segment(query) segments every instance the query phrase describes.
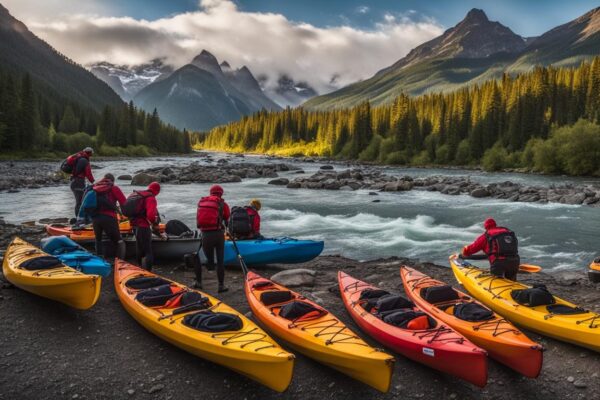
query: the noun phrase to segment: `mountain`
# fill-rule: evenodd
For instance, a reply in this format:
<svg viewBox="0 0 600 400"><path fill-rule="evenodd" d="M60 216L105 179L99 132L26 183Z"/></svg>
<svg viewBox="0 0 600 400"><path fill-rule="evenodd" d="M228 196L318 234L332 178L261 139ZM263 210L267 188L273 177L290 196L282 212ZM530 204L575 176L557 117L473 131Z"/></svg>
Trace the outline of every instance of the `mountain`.
<svg viewBox="0 0 600 400"><path fill-rule="evenodd" d="M318 93L307 83L302 81L298 82L286 74L281 74L278 79L276 87L268 87L265 91L267 95L282 107L295 107L318 95Z"/></svg>
<svg viewBox="0 0 600 400"><path fill-rule="evenodd" d="M445 31L442 35L422 44L411 51L404 57L392 65L379 71L371 78L348 86L328 94L314 98L305 103L304 107L321 109L354 106L369 99L373 104L387 103L402 93L419 94L430 91L448 90L469 82L488 79L500 72L526 47L526 40L498 22L490 21L482 10L473 9L455 26Z"/></svg>
<svg viewBox="0 0 600 400"><path fill-rule="evenodd" d="M402 93L416 95L429 92L453 90L466 84L478 83L491 79L499 78L504 72L513 73L528 71L536 65L575 65L600 53L600 7L568 23L557 27L538 37L524 38L514 33L508 28L498 22L490 21L482 10L476 9L471 10L462 21L439 36L413 49L404 57L392 65L381 70L369 79L355 83L323 96L315 97L302 105L310 109L327 109L353 106L367 100L375 105L389 102Z"/></svg>
<svg viewBox="0 0 600 400"><path fill-rule="evenodd" d="M38 86L48 88L60 96L76 102L82 106L100 110L106 105L119 105L123 102L116 93L106 84L82 67L58 52L45 42L32 33L24 24L13 17L6 8L0 5L0 68L21 74L27 72Z"/></svg>
<svg viewBox="0 0 600 400"><path fill-rule="evenodd" d="M135 103L147 111L152 111L155 107L163 119L180 128L186 128L192 130L207 130L215 126L233 121L262 109L273 110L282 109L266 96L249 69L245 66L235 71L226 61L220 65L215 57L204 49L192 62L175 71L167 78L153 82L140 91L134 98Z"/></svg>
<svg viewBox="0 0 600 400"><path fill-rule="evenodd" d="M509 67L509 72L519 72L530 69L532 65L540 64L545 65L553 64L558 65L575 65L600 53L600 6L574 20L559 26L530 41L525 52Z"/></svg>
<svg viewBox="0 0 600 400"><path fill-rule="evenodd" d="M108 62L101 62L89 65L90 70L95 76L108 84L123 100L128 101L132 99L141 89L154 82L165 78L173 72L173 68L169 65L165 64L163 59L154 59L147 63L132 66L120 65L115 65Z"/></svg>

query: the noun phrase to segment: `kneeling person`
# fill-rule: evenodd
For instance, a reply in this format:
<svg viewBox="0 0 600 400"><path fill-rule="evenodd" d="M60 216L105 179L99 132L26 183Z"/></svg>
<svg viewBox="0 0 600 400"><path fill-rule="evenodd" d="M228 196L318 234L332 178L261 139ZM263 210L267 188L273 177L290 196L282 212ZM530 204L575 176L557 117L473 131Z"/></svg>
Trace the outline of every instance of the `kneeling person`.
<svg viewBox="0 0 600 400"><path fill-rule="evenodd" d="M471 244L463 248L461 256L465 258L482 251L486 254L490 263L490 273L496 276L516 281L520 263L520 258L518 252L518 241L515 233L508 229L503 227L498 227L494 219L489 218L484 221L485 232L480 236Z"/></svg>
<svg viewBox="0 0 600 400"><path fill-rule="evenodd" d="M232 208L228 226L230 232L234 237L234 239L242 240L261 239L260 228L261 219L259 213L261 206L261 202L257 199L252 199L247 207L234 207Z"/></svg>
<svg viewBox="0 0 600 400"><path fill-rule="evenodd" d="M136 240L136 259L139 266L151 272L154 261L152 247L152 231L159 232L158 223L160 223L156 197L160 192L161 188L159 182L152 182L145 191L135 191L127 199L126 205L123 209L124 215L128 216L133 227Z"/></svg>

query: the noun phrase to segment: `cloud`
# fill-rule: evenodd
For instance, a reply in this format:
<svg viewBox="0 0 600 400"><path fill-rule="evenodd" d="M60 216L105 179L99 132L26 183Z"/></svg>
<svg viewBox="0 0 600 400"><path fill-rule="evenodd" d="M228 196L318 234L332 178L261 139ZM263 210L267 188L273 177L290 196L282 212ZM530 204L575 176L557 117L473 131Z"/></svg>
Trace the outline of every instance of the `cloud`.
<svg viewBox="0 0 600 400"><path fill-rule="evenodd" d="M360 6L359 5L356 9L356 12L360 14L365 14L369 13L370 9L368 6L364 5Z"/></svg>
<svg viewBox="0 0 600 400"><path fill-rule="evenodd" d="M78 1L87 5L86 9L75 9L75 14L44 18L43 12L26 14L20 16L31 30L66 55L84 65L101 61L130 65L142 63L158 57L165 57L168 63L178 67L187 63L204 48L221 60L226 60L234 67L248 66L254 74L268 76L267 85L274 85L279 75L285 73L297 80L305 80L321 93L368 77L399 59L417 45L442 33L442 27L435 21L428 19L418 20L408 16L386 16L371 29L358 29L345 24L340 26L318 27L307 23L291 21L283 14L241 11L231 0L201 0L197 11L182 13L150 21L128 17L108 17L105 10L95 8L92 0ZM35 0L17 0L21 5ZM53 4L58 4L59 0L48 0ZM66 4L75 0L61 0Z"/></svg>

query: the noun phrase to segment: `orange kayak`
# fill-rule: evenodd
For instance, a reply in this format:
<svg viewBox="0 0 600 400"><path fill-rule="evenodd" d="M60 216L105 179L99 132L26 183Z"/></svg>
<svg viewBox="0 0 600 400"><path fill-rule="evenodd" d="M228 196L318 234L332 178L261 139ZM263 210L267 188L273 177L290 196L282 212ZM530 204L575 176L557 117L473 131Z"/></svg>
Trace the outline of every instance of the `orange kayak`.
<svg viewBox="0 0 600 400"><path fill-rule="evenodd" d="M87 241L91 241L95 240L95 237L93 229L90 224L80 229L73 229L71 225L57 224L50 224L45 226L46 232L51 236L59 236L64 235L77 242ZM133 228L128 220L121 221L119 225L121 234L133 234ZM165 224L160 224L159 228L162 233L165 228Z"/></svg>
<svg viewBox="0 0 600 400"><path fill-rule="evenodd" d="M256 324L234 309L206 293L194 290L118 259L115 262L114 283L117 294L125 310L144 327L164 340L197 356L229 368L279 392L285 391L291 381L294 362L294 356L283 349ZM237 326L218 329L191 327L189 321L207 316L222 318L226 317L238 321ZM144 290L152 290L152 305L137 297ZM162 293L166 285L167 292L175 295L166 294L166 299L157 300L156 293Z"/></svg>
<svg viewBox="0 0 600 400"><path fill-rule="evenodd" d="M475 344L486 350L490 357L511 368L527 377L534 378L539 375L543 361L542 346L531 340L512 324L468 295L448 286L443 282L434 279L410 267L403 266L400 271L403 284L407 294L420 308L447 324ZM423 298L430 287L445 287L452 294L454 298L433 303ZM481 312L483 316L480 321L469 321L454 316L455 307L459 306L464 308L463 304L472 304L468 308Z"/></svg>
<svg viewBox="0 0 600 400"><path fill-rule="evenodd" d="M298 294L255 273L249 272L246 277L245 288L246 296L253 314L269 331L286 342L296 350L317 361L337 370L378 390L386 393L389 389L394 363L394 358L382 351L371 347L333 315L315 303Z"/></svg>

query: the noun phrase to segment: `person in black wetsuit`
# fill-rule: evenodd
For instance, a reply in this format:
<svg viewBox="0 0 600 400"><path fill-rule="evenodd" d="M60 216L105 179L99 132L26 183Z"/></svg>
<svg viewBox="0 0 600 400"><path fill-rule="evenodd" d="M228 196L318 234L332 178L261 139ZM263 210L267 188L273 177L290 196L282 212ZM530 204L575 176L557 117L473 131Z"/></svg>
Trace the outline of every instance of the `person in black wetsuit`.
<svg viewBox="0 0 600 400"><path fill-rule="evenodd" d="M75 198L75 217L78 216L85 189L86 185L85 181L88 180L90 184L93 184L95 180L92 174L90 161L89 160L93 153L93 149L91 147L87 147L79 153L74 154L69 157L69 161L71 161L73 167L71 175L71 182L70 186Z"/></svg>

